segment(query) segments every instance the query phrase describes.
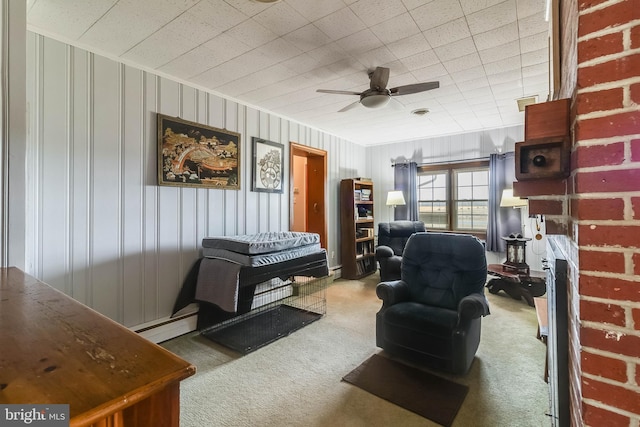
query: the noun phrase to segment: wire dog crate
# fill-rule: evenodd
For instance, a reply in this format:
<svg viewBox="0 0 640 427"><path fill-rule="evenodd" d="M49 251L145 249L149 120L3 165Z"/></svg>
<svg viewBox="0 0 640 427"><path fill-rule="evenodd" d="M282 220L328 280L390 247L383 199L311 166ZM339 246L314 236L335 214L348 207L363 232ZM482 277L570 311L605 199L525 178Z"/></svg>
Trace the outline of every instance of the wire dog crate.
<svg viewBox="0 0 640 427"><path fill-rule="evenodd" d="M279 339L321 318L326 312L326 288L333 280L333 275L318 278L302 276L292 276L285 280L275 278L257 285L253 297L251 311L224 321L201 331L202 335L211 340L243 354L247 354Z"/></svg>

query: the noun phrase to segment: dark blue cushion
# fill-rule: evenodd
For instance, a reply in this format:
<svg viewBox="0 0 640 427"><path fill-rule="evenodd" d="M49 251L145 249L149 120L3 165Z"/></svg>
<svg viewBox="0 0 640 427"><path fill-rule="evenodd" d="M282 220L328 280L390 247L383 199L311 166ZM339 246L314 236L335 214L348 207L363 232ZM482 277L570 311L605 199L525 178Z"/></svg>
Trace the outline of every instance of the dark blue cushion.
<svg viewBox="0 0 640 427"><path fill-rule="evenodd" d="M457 310L458 304L463 297L472 293L482 293L487 275L485 249L481 241L472 235L445 233L424 232L413 234L409 239L404 249L402 264L402 278L409 286L410 299L424 304Z"/></svg>

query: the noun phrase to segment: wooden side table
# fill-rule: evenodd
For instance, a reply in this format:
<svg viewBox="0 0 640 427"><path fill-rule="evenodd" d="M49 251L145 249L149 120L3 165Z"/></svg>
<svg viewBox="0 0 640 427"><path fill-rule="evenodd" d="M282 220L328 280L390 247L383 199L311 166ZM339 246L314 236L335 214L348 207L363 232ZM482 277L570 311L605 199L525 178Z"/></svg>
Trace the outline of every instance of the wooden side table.
<svg viewBox="0 0 640 427"><path fill-rule="evenodd" d="M545 273L541 272L532 271L527 274L518 273L507 267L501 264L489 264L487 268L490 275L498 277L489 281L486 286L491 294L496 294L502 290L506 292L511 297L518 300L524 298L530 307L534 307L534 297L541 297L546 291Z"/></svg>

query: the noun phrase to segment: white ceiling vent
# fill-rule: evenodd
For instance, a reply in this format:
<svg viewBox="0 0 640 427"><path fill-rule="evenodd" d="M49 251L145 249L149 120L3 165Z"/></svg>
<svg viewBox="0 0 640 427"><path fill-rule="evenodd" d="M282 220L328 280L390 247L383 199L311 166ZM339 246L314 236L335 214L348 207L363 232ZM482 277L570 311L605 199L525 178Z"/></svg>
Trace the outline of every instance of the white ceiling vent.
<svg viewBox="0 0 640 427"><path fill-rule="evenodd" d="M411 114L418 116L423 116L429 113L429 109L425 108L421 108L411 111Z"/></svg>
<svg viewBox="0 0 640 427"><path fill-rule="evenodd" d="M537 95L534 96L532 96L521 98L516 100L517 102L519 111L521 112L525 111L525 106L537 103L538 99Z"/></svg>

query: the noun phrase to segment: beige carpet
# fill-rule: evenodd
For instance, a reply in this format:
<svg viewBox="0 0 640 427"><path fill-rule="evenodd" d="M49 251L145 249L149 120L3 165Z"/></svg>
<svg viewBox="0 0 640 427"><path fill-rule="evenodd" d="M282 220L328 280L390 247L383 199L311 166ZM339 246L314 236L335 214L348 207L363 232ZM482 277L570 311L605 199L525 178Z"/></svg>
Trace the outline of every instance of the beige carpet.
<svg viewBox="0 0 640 427"><path fill-rule="evenodd" d="M340 379L370 356L381 351L375 345L375 315L381 304L374 293L379 276L375 274L360 281L336 280L327 290L327 314L321 319L255 352L242 356L199 336L196 332L165 342L163 346L197 366L197 374L183 381L181 387L181 427L223 426L433 426L437 424L379 398ZM466 376L444 376L469 386L470 390L452 426L549 426L547 385L543 380L545 346L535 338L537 322L534 309L503 294L493 295L487 293L493 314L483 319L481 344L470 371Z"/></svg>

